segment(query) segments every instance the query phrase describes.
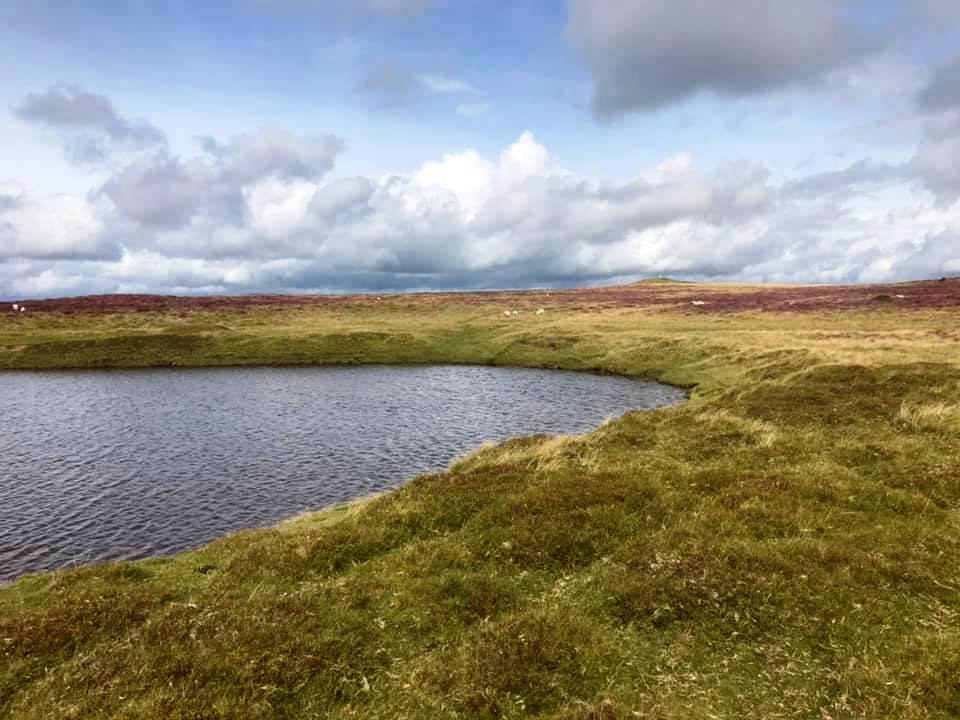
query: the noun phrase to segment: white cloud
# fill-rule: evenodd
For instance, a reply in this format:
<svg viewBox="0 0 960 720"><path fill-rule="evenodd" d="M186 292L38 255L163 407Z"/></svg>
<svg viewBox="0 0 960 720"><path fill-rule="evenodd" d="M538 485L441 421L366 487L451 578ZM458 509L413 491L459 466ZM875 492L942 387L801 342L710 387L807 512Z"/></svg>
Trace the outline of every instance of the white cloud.
<svg viewBox="0 0 960 720"><path fill-rule="evenodd" d="M254 234L269 239L284 238L303 231L309 227L312 219L310 209L317 188L312 182L301 180L284 180L274 177L268 177L246 187L242 190L247 210L247 225Z"/></svg>
<svg viewBox="0 0 960 720"><path fill-rule="evenodd" d="M403 65L391 64L375 64L365 67L355 89L356 93L370 109L380 111L414 107L422 98L423 91L438 95L464 95L473 96L481 94L477 88L462 80L434 73L417 73Z"/></svg>
<svg viewBox="0 0 960 720"><path fill-rule="evenodd" d="M479 93L478 89L471 85L456 78L452 78L437 74L426 73L420 75L420 80L429 91L440 94L475 94Z"/></svg>
<svg viewBox="0 0 960 720"><path fill-rule="evenodd" d="M315 144L287 136L252 136L223 145L209 144L206 159L148 155L117 173L92 200L66 196L31 201L16 185L0 192L5 209L0 212L0 285L28 295L83 291L195 291L405 289L573 284L634 275L673 274L696 277L808 281L888 280L948 273L960 260L960 204L910 190L916 167L863 163L774 186L764 165L735 161L704 170L689 153L679 153L622 180L588 177L565 169L529 131L492 158L468 148L427 162L411 174L325 179L339 145ZM951 138L951 125L943 119L941 130Z"/></svg>
<svg viewBox="0 0 960 720"><path fill-rule="evenodd" d="M38 199L27 198L21 191L11 195L8 188L0 197L0 262L5 258L103 258L115 256L119 249L103 235L104 225L99 209L83 198L61 195Z"/></svg>
<svg viewBox="0 0 960 720"><path fill-rule="evenodd" d="M468 118L480 118L490 115L493 109L493 105L486 103L464 103L457 106L455 110L458 115Z"/></svg>

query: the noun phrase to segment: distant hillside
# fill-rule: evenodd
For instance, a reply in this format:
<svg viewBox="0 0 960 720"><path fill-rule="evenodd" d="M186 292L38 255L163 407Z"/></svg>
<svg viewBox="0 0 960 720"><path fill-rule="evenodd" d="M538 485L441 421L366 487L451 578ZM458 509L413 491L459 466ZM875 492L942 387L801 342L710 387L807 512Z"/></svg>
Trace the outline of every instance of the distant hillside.
<svg viewBox="0 0 960 720"><path fill-rule="evenodd" d="M655 277L645 279L630 283L628 284L631 285L667 284L696 284L692 281L681 280L668 277Z"/></svg>

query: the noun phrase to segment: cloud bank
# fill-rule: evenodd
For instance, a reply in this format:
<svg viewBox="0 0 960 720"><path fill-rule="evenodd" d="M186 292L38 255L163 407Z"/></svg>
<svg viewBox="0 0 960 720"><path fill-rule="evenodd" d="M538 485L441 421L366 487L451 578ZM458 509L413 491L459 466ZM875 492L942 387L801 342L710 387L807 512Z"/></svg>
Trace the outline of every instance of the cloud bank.
<svg viewBox="0 0 960 720"><path fill-rule="evenodd" d="M924 137L911 161L899 165L862 161L841 169L774 183L765 165L737 160L706 168L683 152L621 179L588 176L567 169L528 131L493 157L468 149L426 162L412 173L365 177L336 176L336 163L346 144L334 135L300 135L271 128L223 140L205 136L198 154L182 158L154 140L164 135L150 124L125 120L103 96L59 91L27 98L17 112L23 119L57 128L82 129L133 148L143 138L142 149L84 196L34 197L15 185L0 186L0 295L16 297L122 291L195 292L395 290L570 285L649 275L789 281L882 281L960 272L960 113L953 107L926 115Z"/></svg>

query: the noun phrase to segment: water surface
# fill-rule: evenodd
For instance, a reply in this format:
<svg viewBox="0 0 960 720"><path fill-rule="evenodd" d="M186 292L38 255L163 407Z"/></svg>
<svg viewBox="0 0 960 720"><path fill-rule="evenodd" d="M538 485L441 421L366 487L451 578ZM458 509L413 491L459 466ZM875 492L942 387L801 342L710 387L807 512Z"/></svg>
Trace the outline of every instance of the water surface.
<svg viewBox="0 0 960 720"><path fill-rule="evenodd" d="M25 573L105 560L167 554L195 547L231 531L270 524L298 513L392 488L419 473L444 469L454 458L484 442L540 433L579 433L593 429L612 414L680 402L684 392L672 387L622 378L570 372L462 366L367 366L352 368L288 368L156 370L0 374L0 581Z"/></svg>

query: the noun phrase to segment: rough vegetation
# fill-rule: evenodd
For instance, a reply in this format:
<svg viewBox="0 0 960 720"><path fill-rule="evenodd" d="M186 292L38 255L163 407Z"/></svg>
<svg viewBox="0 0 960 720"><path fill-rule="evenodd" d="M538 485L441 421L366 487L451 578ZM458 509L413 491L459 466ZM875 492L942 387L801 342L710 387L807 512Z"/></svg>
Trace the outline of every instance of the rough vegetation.
<svg viewBox="0 0 960 720"><path fill-rule="evenodd" d="M694 388L689 402L676 408L627 414L582 437L522 437L457 460L447 473L417 478L392 494L298 518L275 528L241 533L176 557L84 568L22 578L0 589L0 715L15 718L520 718L954 718L960 716L960 331L960 302L941 298L911 308L896 304L906 285L866 292L892 301L833 303L836 309L711 311L733 297L772 291L666 283L590 293L579 302L548 293L358 298L329 302L67 314L48 310L0 320L0 367L21 368L356 362L468 362L567 367L655 377ZM622 303L604 296L648 291L673 302Z"/></svg>

